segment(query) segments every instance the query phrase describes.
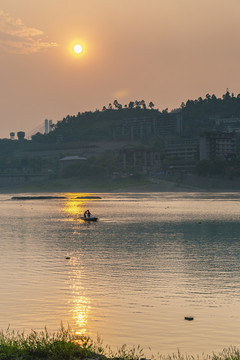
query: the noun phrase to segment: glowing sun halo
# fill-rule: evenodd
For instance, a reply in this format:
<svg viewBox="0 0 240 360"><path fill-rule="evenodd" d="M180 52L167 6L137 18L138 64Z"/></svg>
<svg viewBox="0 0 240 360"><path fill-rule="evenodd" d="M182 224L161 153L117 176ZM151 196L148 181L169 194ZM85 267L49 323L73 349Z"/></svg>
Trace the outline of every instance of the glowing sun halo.
<svg viewBox="0 0 240 360"><path fill-rule="evenodd" d="M80 54L83 50L82 46L79 44L78 44L74 46L74 51L76 54Z"/></svg>

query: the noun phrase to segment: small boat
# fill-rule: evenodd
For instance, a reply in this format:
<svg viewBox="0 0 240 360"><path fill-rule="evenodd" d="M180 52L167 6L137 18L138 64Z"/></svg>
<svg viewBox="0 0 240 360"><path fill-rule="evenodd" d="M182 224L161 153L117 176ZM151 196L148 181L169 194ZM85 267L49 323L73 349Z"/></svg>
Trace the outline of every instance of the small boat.
<svg viewBox="0 0 240 360"><path fill-rule="evenodd" d="M84 213L83 217L81 217L81 220L88 222L95 222L99 219L97 217L93 216L89 210L86 210Z"/></svg>
<svg viewBox="0 0 240 360"><path fill-rule="evenodd" d="M190 316L185 316L185 318L184 319L189 321L193 321L194 319L194 317Z"/></svg>
<svg viewBox="0 0 240 360"><path fill-rule="evenodd" d="M93 216L83 217L85 216L81 217L81 220L88 222L96 222L98 219L98 217Z"/></svg>

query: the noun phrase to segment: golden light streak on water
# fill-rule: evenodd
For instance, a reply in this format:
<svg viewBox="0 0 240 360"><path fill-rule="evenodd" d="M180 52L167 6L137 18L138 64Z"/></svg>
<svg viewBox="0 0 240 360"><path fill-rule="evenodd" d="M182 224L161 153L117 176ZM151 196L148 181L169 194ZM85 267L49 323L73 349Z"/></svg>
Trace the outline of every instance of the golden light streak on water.
<svg viewBox="0 0 240 360"><path fill-rule="evenodd" d="M87 297L81 296L78 298L74 299L73 316L74 321L76 324L78 329L76 332L77 335L85 335L87 329L86 329L88 321L89 312L91 308L89 299Z"/></svg>
<svg viewBox="0 0 240 360"><path fill-rule="evenodd" d="M71 194L73 193L68 193L67 195L68 199L65 203L63 208L63 212L67 213L69 215L73 218L76 219L81 216L83 216L84 211L89 207L89 202L94 201L91 199L80 199L88 196L91 194L85 193L77 193Z"/></svg>
<svg viewBox="0 0 240 360"><path fill-rule="evenodd" d="M72 317L74 325L74 330L76 335L82 336L86 335L90 309L91 309L90 303L90 299L85 295L85 289L82 282L82 264L80 256L76 257L72 257L70 263L72 268L69 280L70 280L70 288L72 292L72 295L70 300Z"/></svg>

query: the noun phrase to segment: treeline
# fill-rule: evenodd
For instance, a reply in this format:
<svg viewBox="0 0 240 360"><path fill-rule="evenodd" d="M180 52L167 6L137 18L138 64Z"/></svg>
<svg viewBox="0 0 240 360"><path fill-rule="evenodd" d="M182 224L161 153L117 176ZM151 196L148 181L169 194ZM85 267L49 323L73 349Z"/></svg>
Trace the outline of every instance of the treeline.
<svg viewBox="0 0 240 360"><path fill-rule="evenodd" d="M131 101L127 104L123 105L116 100L114 100L113 104L111 103L106 107L107 106L103 106L102 111L106 111L108 109L112 109L114 108L118 110L127 109L131 109L135 108L139 109L141 108L145 110L147 109L147 105L144 99L139 101L140 100ZM153 109L155 105L154 104L151 100L148 105L148 108Z"/></svg>
<svg viewBox="0 0 240 360"><path fill-rule="evenodd" d="M225 94L223 94L221 98L217 98L214 94L210 95L211 94L206 94L205 98L200 97L194 100L187 100L187 102L181 104L181 113L184 119L189 119L187 118L196 119L208 119L212 117L216 117L225 118L240 116L240 93L236 97L233 92L232 94L227 90Z"/></svg>

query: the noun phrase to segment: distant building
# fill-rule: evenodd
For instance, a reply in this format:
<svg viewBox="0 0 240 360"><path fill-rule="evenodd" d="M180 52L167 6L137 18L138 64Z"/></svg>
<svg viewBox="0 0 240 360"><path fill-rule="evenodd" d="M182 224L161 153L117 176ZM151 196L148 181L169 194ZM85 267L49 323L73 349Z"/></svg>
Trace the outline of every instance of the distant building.
<svg viewBox="0 0 240 360"><path fill-rule="evenodd" d="M128 148L120 151L120 164L122 169L127 170L136 170L141 172L150 173L156 172L157 173L162 172L171 174L182 173L190 173L194 172L196 165L196 161L199 160L199 139L195 139L176 137L166 137L164 143L164 149L157 151L145 149Z"/></svg>
<svg viewBox="0 0 240 360"><path fill-rule="evenodd" d="M182 116L178 114L169 114L161 115L163 114L158 115L151 117L145 117L127 118L123 119L120 123L112 128L112 137L115 139L127 139L132 141L135 140L142 140L152 138L158 138L163 136L177 134L181 134L183 130L182 120Z"/></svg>
<svg viewBox="0 0 240 360"><path fill-rule="evenodd" d="M173 137L169 137L165 139L165 152L166 158L171 159L192 160L197 160L199 157L199 139L197 138L193 139L189 138Z"/></svg>
<svg viewBox="0 0 240 360"><path fill-rule="evenodd" d="M157 171L161 170L162 165L161 156L160 152L156 151L144 150L138 150L133 148L129 148L129 149L120 150L119 155L120 167L124 170L132 171L135 170L140 172L147 173L150 171Z"/></svg>
<svg viewBox="0 0 240 360"><path fill-rule="evenodd" d="M49 133L49 123L48 119L45 119L44 126L44 133L47 134Z"/></svg>
<svg viewBox="0 0 240 360"><path fill-rule="evenodd" d="M45 119L44 124L44 134L47 134L52 131L53 125L52 120Z"/></svg>
<svg viewBox="0 0 240 360"><path fill-rule="evenodd" d="M49 120L49 131L50 133L53 129L53 124L52 120Z"/></svg>
<svg viewBox="0 0 240 360"><path fill-rule="evenodd" d="M199 160L199 138L191 138L173 137L169 137L165 139L165 163L167 168L165 172L169 175L185 174L194 173L196 166L196 161Z"/></svg>
<svg viewBox="0 0 240 360"><path fill-rule="evenodd" d="M61 162L67 162L65 163L75 162L81 160L87 160L87 158L85 157L81 157L77 155L74 155L70 156L65 156L65 157L60 159Z"/></svg>
<svg viewBox="0 0 240 360"><path fill-rule="evenodd" d="M175 176L177 175L192 174L195 172L196 166L196 162L195 162L188 160L184 160L178 159L180 160L172 160L168 161L165 171L166 175Z"/></svg>
<svg viewBox="0 0 240 360"><path fill-rule="evenodd" d="M76 164L82 161L86 161L87 159L86 157L82 157L77 155L74 155L70 156L65 156L65 157L60 159L59 161L60 165L60 171L61 171L67 167L68 166L74 164Z"/></svg>
<svg viewBox="0 0 240 360"><path fill-rule="evenodd" d="M18 141L23 141L25 137L25 132L21 131L20 131L18 132L17 133Z"/></svg>
<svg viewBox="0 0 240 360"><path fill-rule="evenodd" d="M238 117L233 117L231 118L220 118L215 120L216 125L217 129L221 129L221 131L231 133L231 132L235 132L240 133L240 118Z"/></svg>
<svg viewBox="0 0 240 360"><path fill-rule="evenodd" d="M214 158L222 159L226 159L236 155L237 150L236 145L236 137L235 133L221 132L208 132L200 137L200 160L207 159L216 159Z"/></svg>

